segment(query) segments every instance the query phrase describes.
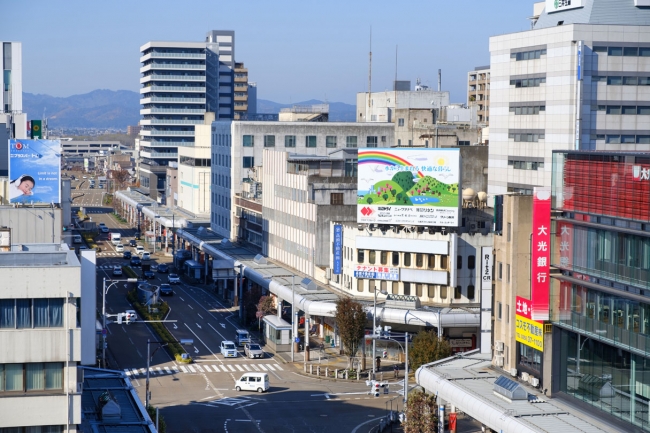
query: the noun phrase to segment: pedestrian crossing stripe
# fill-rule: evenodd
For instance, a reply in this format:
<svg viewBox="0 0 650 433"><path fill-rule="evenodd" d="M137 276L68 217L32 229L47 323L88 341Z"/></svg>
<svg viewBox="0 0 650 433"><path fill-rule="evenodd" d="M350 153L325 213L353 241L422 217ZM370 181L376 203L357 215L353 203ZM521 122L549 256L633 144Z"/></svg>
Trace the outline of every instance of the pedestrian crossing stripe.
<svg viewBox="0 0 650 433"><path fill-rule="evenodd" d="M149 375L171 375L181 373L191 374L192 373L225 373L253 371L285 371L282 367L276 364L252 364L218 365L205 365L193 364L195 365L179 366L149 367ZM147 371L146 368L130 368L132 369L125 368L124 372L127 377L146 376Z"/></svg>

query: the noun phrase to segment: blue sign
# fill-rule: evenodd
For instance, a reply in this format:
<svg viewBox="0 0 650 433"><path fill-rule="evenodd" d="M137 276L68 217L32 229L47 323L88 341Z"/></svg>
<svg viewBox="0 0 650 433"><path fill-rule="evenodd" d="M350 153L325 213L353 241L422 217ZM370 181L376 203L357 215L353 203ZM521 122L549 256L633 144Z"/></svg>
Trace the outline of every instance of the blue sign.
<svg viewBox="0 0 650 433"><path fill-rule="evenodd" d="M334 232L333 255L333 274L342 274L342 250L343 246L342 233L342 225L336 224L338 225L334 225Z"/></svg>
<svg viewBox="0 0 650 433"><path fill-rule="evenodd" d="M60 141L56 140L28 139L10 139L9 144L9 198L11 203L38 203L57 204L61 203L60 194L61 177L60 173L61 159L61 148Z"/></svg>

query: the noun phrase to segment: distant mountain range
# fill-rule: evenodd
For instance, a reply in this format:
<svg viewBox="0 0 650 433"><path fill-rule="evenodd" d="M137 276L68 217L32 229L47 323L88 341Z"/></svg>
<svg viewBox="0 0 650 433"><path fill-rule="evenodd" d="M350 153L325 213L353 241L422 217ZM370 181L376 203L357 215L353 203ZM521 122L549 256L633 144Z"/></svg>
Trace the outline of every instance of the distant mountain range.
<svg viewBox="0 0 650 433"><path fill-rule="evenodd" d="M26 112L29 120L47 118L49 128L116 128L124 130L130 125L136 125L140 119L140 93L124 90L116 91L101 89L84 94L65 97L56 97L40 94L23 93L23 111ZM356 109L354 105L337 102L332 102L328 104L330 108L329 120L354 122ZM287 108L296 105L306 105L323 104L323 101L312 100L290 104L282 104L258 98L257 104L259 113L277 114L283 108Z"/></svg>

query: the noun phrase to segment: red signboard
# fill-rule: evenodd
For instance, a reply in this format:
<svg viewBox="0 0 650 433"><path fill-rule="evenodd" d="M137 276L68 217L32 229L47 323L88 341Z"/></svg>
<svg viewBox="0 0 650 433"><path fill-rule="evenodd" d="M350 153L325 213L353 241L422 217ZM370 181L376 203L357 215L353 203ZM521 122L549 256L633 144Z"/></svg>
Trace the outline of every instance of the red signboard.
<svg viewBox="0 0 650 433"><path fill-rule="evenodd" d="M518 315L526 318L531 319L531 301L522 297L516 296L516 315Z"/></svg>
<svg viewBox="0 0 650 433"><path fill-rule="evenodd" d="M532 308L531 319L537 321L544 321L549 320L550 275L550 232L551 220L550 216L551 210L551 189L547 187L542 188L538 187L534 189L533 202L532 253L531 262L531 294Z"/></svg>

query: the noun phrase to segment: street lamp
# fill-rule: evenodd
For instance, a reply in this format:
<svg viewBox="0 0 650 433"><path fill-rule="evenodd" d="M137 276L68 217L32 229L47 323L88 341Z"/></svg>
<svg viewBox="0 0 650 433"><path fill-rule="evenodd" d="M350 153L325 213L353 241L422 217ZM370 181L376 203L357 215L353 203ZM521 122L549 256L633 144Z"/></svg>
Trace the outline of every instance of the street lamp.
<svg viewBox="0 0 650 433"><path fill-rule="evenodd" d="M155 355L155 353L159 348L167 346L170 342L158 341L151 341L148 338L147 343L147 367L146 380L145 403L145 408L149 408L150 393L149 389L150 369L150 362L151 358ZM194 344L192 339L182 339L178 342L182 345L190 346ZM150 354L150 344L158 344L159 346L155 349L153 354Z"/></svg>
<svg viewBox="0 0 650 433"><path fill-rule="evenodd" d="M102 345L102 356L103 368L106 368L106 354L105 356L106 345L106 294L111 287L116 284L120 282L138 282L137 278L132 278L117 280L111 280L112 282L107 288L106 283L106 278L103 278L103 290L102 313L103 323L102 334L103 338Z"/></svg>
<svg viewBox="0 0 650 433"><path fill-rule="evenodd" d="M384 289L378 289L375 285L374 292L374 301L373 324L373 335L377 334L376 333L376 329L377 299L377 294L378 292L385 296L389 293ZM373 337L372 344L372 356L371 360L372 364L372 371L373 379L375 378L376 368L375 355L376 357L376 343Z"/></svg>

